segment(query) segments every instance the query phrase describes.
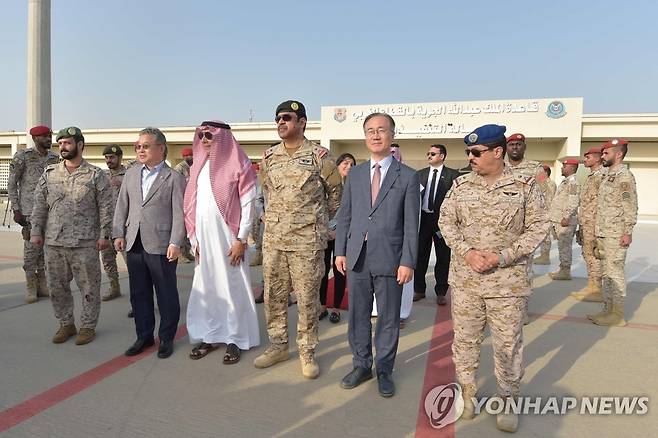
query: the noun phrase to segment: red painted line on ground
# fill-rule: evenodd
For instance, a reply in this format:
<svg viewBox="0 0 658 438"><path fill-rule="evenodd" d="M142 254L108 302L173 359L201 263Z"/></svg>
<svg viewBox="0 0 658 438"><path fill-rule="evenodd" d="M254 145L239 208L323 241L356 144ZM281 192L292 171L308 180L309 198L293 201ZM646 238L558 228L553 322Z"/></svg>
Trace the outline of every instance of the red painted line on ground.
<svg viewBox="0 0 658 438"><path fill-rule="evenodd" d="M445 438L455 438L455 424L450 424L440 429L436 429L431 426L424 406L425 398L428 392L437 386L454 382L456 381L454 364L452 360L452 352L451 348L453 337L453 329L451 317L450 305L445 306L436 306L436 316L429 348L422 392L418 410L415 437L420 438L432 437Z"/></svg>
<svg viewBox="0 0 658 438"><path fill-rule="evenodd" d="M593 325L593 324L589 319L581 317L570 316L553 314L539 314L529 313L529 316L534 317L538 319L563 322L565 321ZM629 323L624 327L615 327L613 328L626 329L631 329L647 331L658 331L658 325L654 324L636 323ZM602 328L605 326L601 326Z"/></svg>
<svg viewBox="0 0 658 438"><path fill-rule="evenodd" d="M4 411L0 412L0 433L14 427L57 404L70 398L119 371L147 357L156 350L155 346L146 350L139 355L131 357L121 355L66 381ZM182 324L178 329L174 341L187 335L186 327Z"/></svg>
<svg viewBox="0 0 658 438"><path fill-rule="evenodd" d="M0 255L0 259L9 260L17 260L21 261L24 259L21 255L21 257L14 256Z"/></svg>

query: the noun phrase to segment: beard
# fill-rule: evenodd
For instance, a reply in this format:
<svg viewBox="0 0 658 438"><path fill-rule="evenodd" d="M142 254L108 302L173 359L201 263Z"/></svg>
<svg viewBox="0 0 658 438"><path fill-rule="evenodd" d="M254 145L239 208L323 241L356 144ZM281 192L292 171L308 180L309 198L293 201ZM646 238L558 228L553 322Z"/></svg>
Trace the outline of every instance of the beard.
<svg viewBox="0 0 658 438"><path fill-rule="evenodd" d="M66 160L70 160L74 159L79 155L79 151L77 145L75 148L69 151L67 150L61 150L60 153L61 157Z"/></svg>

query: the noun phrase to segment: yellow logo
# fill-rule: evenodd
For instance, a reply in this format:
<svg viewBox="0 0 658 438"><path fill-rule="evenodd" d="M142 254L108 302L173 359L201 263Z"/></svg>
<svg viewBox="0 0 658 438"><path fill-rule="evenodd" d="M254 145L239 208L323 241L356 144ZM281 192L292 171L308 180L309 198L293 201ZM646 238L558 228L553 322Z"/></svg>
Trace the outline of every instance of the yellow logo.
<svg viewBox="0 0 658 438"><path fill-rule="evenodd" d="M69 135L73 136L77 134L77 132L76 128L72 127L69 127L67 131Z"/></svg>
<svg viewBox="0 0 658 438"><path fill-rule="evenodd" d="M291 108L295 111L297 111L299 108L299 106L297 102L292 102L291 104Z"/></svg>

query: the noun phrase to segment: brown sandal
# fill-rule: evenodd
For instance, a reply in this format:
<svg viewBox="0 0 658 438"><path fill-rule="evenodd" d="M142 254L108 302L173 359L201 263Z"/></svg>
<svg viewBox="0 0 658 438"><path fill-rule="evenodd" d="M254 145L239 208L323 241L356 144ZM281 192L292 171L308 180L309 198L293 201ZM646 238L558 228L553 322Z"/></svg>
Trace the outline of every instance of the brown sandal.
<svg viewBox="0 0 658 438"><path fill-rule="evenodd" d="M227 344L226 352L223 358L223 364L232 364L237 363L240 359L241 350L239 348L236 344Z"/></svg>
<svg viewBox="0 0 658 438"><path fill-rule="evenodd" d="M189 355L190 359L195 360L201 359L211 352L217 349L218 347L208 343L202 342L193 348Z"/></svg>

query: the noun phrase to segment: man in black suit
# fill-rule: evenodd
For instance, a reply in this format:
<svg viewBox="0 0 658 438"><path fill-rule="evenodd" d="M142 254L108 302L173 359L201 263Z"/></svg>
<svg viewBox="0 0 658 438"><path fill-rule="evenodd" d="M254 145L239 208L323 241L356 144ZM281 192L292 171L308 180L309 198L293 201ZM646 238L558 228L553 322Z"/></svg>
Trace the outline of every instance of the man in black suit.
<svg viewBox="0 0 658 438"><path fill-rule="evenodd" d="M422 187L421 196L421 216L419 233L418 260L414 278L414 302L423 299L426 293L426 281L425 277L428 267L432 245L434 243L436 258L436 263L434 269L435 283L435 291L437 295L437 304L444 306L447 302L445 297L448 289L448 275L451 252L440 233L438 222L440 208L446 194L451 187L454 180L460 175L459 171L444 166L444 161L447 155L446 146L439 144L430 145L427 155L429 166L418 171L419 180Z"/></svg>

